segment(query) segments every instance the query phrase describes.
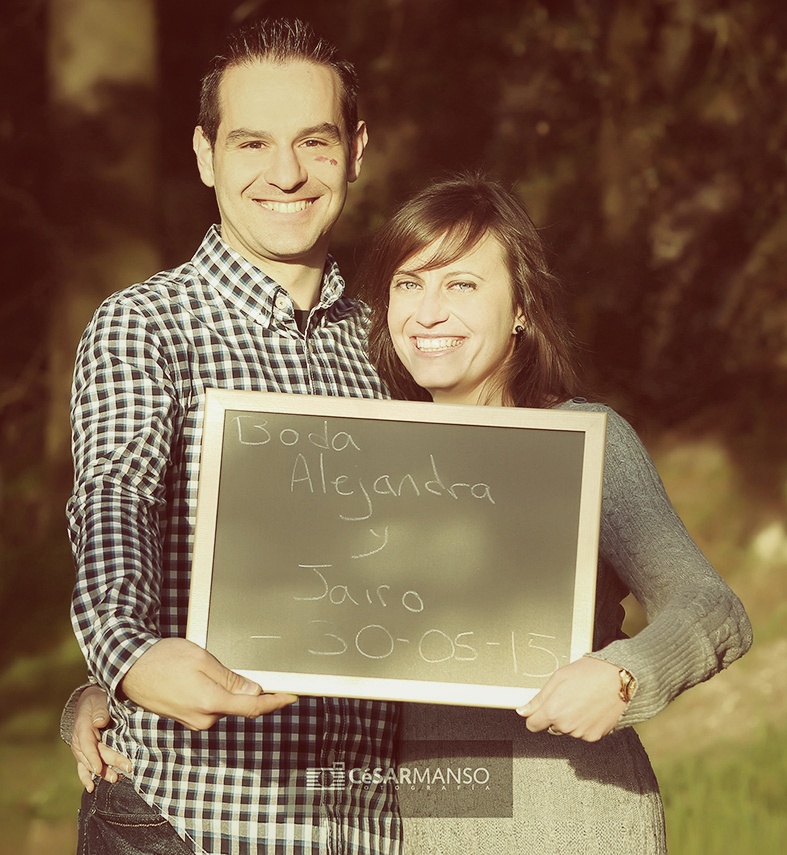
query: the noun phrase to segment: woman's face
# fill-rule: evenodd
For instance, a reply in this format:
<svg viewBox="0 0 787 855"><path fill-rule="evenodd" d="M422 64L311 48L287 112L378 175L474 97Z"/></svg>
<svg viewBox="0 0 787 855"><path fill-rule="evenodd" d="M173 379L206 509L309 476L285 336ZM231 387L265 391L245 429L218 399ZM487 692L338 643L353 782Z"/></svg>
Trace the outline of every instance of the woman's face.
<svg viewBox="0 0 787 855"><path fill-rule="evenodd" d="M514 348L516 324L523 323L522 315L514 306L513 289L502 246L492 235L487 235L467 253L446 265L433 269L423 269L439 248L443 238L435 240L418 253L402 262L392 277L387 321L389 330L396 353L417 384L429 391L435 402L502 405L502 389L497 381L501 368Z"/></svg>

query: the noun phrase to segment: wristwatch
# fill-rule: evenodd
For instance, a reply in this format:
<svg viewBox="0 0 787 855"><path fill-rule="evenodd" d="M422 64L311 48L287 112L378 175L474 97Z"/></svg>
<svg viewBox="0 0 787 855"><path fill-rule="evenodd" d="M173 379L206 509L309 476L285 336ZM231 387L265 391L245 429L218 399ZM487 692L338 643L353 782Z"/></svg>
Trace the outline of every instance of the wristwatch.
<svg viewBox="0 0 787 855"><path fill-rule="evenodd" d="M625 668L620 668L619 673L620 681L619 696L624 702L629 703L634 697L638 687L638 683L635 677Z"/></svg>

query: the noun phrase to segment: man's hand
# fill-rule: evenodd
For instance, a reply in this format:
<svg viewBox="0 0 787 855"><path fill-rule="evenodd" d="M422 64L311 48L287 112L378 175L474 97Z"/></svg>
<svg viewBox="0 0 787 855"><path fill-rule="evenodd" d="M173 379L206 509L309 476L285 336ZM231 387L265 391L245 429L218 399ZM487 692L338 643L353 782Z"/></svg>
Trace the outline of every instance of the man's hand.
<svg viewBox="0 0 787 855"><path fill-rule="evenodd" d="M86 687L81 694L77 703L73 730L70 746L73 755L77 762L77 771L79 779L88 792L92 792L94 788L93 776L97 775L114 784L120 776L114 767L130 772L132 767L128 758L110 748L101 741L101 729L109 724L110 718L107 706L105 692L97 686Z"/></svg>
<svg viewBox="0 0 787 855"><path fill-rule="evenodd" d="M166 638L157 642L134 663L121 683L121 689L130 700L150 711L175 720L192 730L206 730L222 717L232 715L254 718L279 709L296 701L297 697L287 693L264 694L260 686L228 669L206 650L183 638Z"/></svg>
<svg viewBox="0 0 787 855"><path fill-rule="evenodd" d="M585 657L555 671L538 694L525 706L516 711L527 720L527 728L533 732L546 730L592 742L597 741L614 729L626 708L626 703L619 697L620 681L618 667L606 661Z"/></svg>

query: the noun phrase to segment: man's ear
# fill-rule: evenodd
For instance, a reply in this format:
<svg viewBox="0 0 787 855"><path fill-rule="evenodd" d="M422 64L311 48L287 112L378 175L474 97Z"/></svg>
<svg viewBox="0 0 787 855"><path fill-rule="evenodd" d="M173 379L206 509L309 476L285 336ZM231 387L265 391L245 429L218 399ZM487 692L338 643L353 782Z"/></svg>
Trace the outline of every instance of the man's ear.
<svg viewBox="0 0 787 855"><path fill-rule="evenodd" d="M196 156L199 173L202 181L207 187L213 187L215 183L213 165L213 149L210 143L206 137L201 126L197 126L194 131L193 138L193 148Z"/></svg>
<svg viewBox="0 0 787 855"><path fill-rule="evenodd" d="M368 139L367 127L365 121L359 121L356 130L354 137L350 142L350 159L348 171L348 182L352 182L356 181L360 174L364 154Z"/></svg>

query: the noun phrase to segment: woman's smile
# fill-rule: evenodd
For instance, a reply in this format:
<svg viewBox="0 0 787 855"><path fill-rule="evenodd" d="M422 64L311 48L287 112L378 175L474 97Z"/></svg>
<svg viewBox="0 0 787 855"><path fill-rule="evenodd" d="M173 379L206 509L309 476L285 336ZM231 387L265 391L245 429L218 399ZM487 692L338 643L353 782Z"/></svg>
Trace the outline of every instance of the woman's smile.
<svg viewBox="0 0 787 855"><path fill-rule="evenodd" d="M438 355L451 351L461 346L464 342L464 337L443 337L437 338L431 337L413 336L412 340L417 350L422 353L426 353Z"/></svg>

